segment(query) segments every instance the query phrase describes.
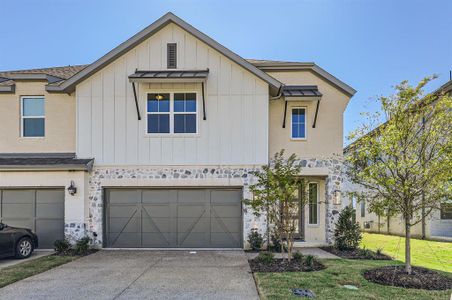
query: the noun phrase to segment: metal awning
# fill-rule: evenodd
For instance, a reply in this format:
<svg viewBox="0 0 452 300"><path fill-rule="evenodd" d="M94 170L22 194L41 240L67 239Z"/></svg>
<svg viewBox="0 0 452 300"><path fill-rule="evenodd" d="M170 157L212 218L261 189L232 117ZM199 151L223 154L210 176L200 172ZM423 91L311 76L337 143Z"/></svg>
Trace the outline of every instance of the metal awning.
<svg viewBox="0 0 452 300"><path fill-rule="evenodd" d="M282 96L285 102L283 122L282 128L285 128L286 124L287 106L288 101L317 101L315 115L313 123L312 128L316 127L317 116L318 116L320 102L322 95L318 90L318 86L308 85L287 85L289 86L284 86L282 92Z"/></svg>
<svg viewBox="0 0 452 300"><path fill-rule="evenodd" d="M203 70L136 70L135 73L128 76L130 82L201 82L205 81L209 73L208 68Z"/></svg>
<svg viewBox="0 0 452 300"><path fill-rule="evenodd" d="M322 96L322 94L318 91L318 87L316 86L293 85L292 85L288 86L284 86L283 88L282 95L286 98L291 98L289 99L287 100L293 100L292 98L304 98L309 101L311 97L312 101ZM303 100L305 99L301 99L299 100Z"/></svg>
<svg viewBox="0 0 452 300"><path fill-rule="evenodd" d="M163 82L167 83L172 82L188 83L192 83L196 82L201 83L202 87L203 120L206 120L205 94L204 87L204 83L207 78L209 73L209 69L205 69L203 70L135 70L134 74L129 75L129 80L132 84L133 91L137 113L138 120L141 120L141 115L139 107L137 93L135 83L140 83Z"/></svg>

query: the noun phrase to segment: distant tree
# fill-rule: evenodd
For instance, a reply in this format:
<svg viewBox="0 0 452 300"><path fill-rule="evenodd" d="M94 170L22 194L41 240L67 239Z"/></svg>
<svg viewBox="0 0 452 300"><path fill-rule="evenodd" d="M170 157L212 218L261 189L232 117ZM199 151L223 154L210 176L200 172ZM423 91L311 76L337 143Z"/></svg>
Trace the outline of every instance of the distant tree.
<svg viewBox="0 0 452 300"><path fill-rule="evenodd" d="M411 262L411 227L422 220L422 211L427 215L434 209L439 208L442 201L451 197L451 185L447 183L452 179L452 144L451 140L452 124L452 98L444 94L424 94L423 88L432 78L423 79L417 86L410 86L406 80L395 87L396 93L389 97L377 97L387 121L376 129L370 132L371 127L375 124L375 120L380 118L381 114L367 114L366 123L349 136L352 140L357 138L347 157L347 172L352 181L365 187L362 193L365 198L374 203L374 207L390 209L393 213L402 215L405 225L405 251L405 269L408 274L412 273Z"/></svg>
<svg viewBox="0 0 452 300"><path fill-rule="evenodd" d="M304 179L300 178L301 167L295 153L286 159L284 156L284 150L275 154L269 165L263 166L261 170L252 173L257 179L256 183L250 186L250 189L253 194L253 198L246 201L251 207L256 215L266 212L267 216L267 220L274 230L281 246L281 254L287 250L287 257L289 261L291 260L295 234L297 229L297 218L294 217L304 208L306 200L306 196L302 196L299 200L298 193L301 186L306 187Z"/></svg>

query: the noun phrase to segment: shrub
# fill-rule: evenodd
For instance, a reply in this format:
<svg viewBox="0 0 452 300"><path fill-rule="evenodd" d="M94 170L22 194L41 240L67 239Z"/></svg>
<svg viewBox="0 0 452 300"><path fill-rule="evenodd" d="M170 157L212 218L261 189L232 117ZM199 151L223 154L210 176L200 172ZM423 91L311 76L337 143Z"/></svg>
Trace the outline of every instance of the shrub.
<svg viewBox="0 0 452 300"><path fill-rule="evenodd" d="M306 265L311 268L315 265L314 264L317 260L315 256L311 255L307 255L305 258Z"/></svg>
<svg viewBox="0 0 452 300"><path fill-rule="evenodd" d="M362 256L367 258L370 259L374 258L374 254L371 250L367 249L364 247L365 248L359 249L360 256L361 254Z"/></svg>
<svg viewBox="0 0 452 300"><path fill-rule="evenodd" d="M262 235L258 232L257 228L253 228L248 236L248 241L252 250L256 250L257 251L261 249L263 244L263 239Z"/></svg>
<svg viewBox="0 0 452 300"><path fill-rule="evenodd" d="M300 251L296 251L293 255L293 259L297 261L301 261L300 262L303 260L303 256L301 252Z"/></svg>
<svg viewBox="0 0 452 300"><path fill-rule="evenodd" d="M57 254L66 255L68 255L69 254L71 249L71 245L69 241L65 239L61 240L56 240L54 243L54 249Z"/></svg>
<svg viewBox="0 0 452 300"><path fill-rule="evenodd" d="M383 248L380 248L376 249L376 254L379 256L383 255Z"/></svg>
<svg viewBox="0 0 452 300"><path fill-rule="evenodd" d="M74 251L76 255L87 255L90 249L90 244L89 246L91 239L88 237L84 237L82 238L76 242L75 246Z"/></svg>
<svg viewBox="0 0 452 300"><path fill-rule="evenodd" d="M269 264L273 261L274 257L274 254L270 252L260 252L257 258L260 262L267 264Z"/></svg>
<svg viewBox="0 0 452 300"><path fill-rule="evenodd" d="M353 217L355 213L355 211L352 207L348 206L342 210L337 221L335 230L334 234L335 242L335 247L340 250L353 250L357 249L362 238L360 229L358 223L353 221Z"/></svg>
<svg viewBox="0 0 452 300"><path fill-rule="evenodd" d="M277 252L277 253L281 252L281 244L283 247L284 251L288 250L287 249L286 245L283 245L280 242L280 241L276 235L271 235L270 238L271 242L269 246L268 247L269 251L273 252Z"/></svg>

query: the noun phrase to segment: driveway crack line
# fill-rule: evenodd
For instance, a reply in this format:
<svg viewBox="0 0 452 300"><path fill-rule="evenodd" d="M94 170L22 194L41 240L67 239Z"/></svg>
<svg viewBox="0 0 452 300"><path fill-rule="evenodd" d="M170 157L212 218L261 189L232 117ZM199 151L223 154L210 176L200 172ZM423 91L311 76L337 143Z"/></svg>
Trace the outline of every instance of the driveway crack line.
<svg viewBox="0 0 452 300"><path fill-rule="evenodd" d="M113 300L117 299L127 290L139 279L146 273L151 269L161 262L162 262L163 258L163 257L156 262L152 264L148 267L136 278L129 284L120 292L114 297L111 299Z"/></svg>

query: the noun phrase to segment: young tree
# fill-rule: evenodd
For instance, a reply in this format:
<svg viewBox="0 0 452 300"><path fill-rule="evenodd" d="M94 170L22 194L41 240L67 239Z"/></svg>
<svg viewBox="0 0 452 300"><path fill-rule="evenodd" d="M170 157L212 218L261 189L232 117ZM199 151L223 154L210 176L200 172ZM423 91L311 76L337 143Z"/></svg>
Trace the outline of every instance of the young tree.
<svg viewBox="0 0 452 300"><path fill-rule="evenodd" d="M404 218L406 242L405 270L409 275L412 271L410 245L411 227L422 220L422 210L427 215L434 209L440 208L440 202L451 196L451 187L448 183L452 177L452 145L451 141L452 123L452 97L437 93L424 95L423 88L433 78L425 78L415 87L411 86L405 81L396 86L396 93L390 97L379 97L378 99L387 121L376 129L369 133L370 126L379 115L368 115L368 122L349 137L358 139L351 148L347 157L347 172L353 182L360 184L365 187L364 197L378 207L383 206Z"/></svg>
<svg viewBox="0 0 452 300"><path fill-rule="evenodd" d="M297 219L296 217L304 206L307 197L303 196L299 199L298 194L300 187L305 186L304 181L300 176L301 168L295 153L286 159L284 156L284 150L282 150L275 154L269 165L263 166L261 170L252 173L257 179L256 183L250 186L250 189L253 194L253 199L247 200L247 204L250 205L256 215L267 212L267 221L275 230L281 246L281 254L287 249L287 257L289 261L291 260L294 241L294 237L297 227Z"/></svg>
<svg viewBox="0 0 452 300"><path fill-rule="evenodd" d="M340 212L339 217L336 223L336 227L334 233L334 246L340 250L353 250L357 249L362 238L361 231L358 223L354 220L355 210L352 206L347 206Z"/></svg>

